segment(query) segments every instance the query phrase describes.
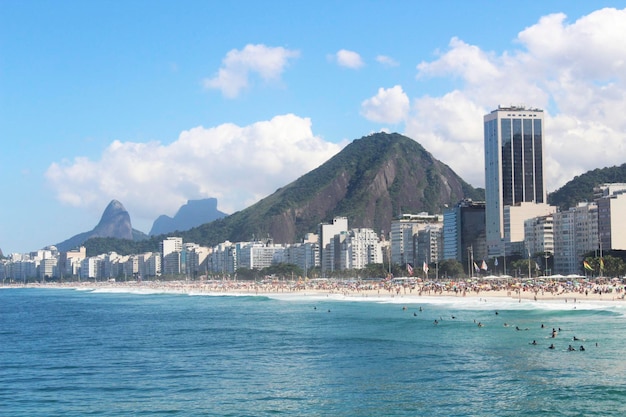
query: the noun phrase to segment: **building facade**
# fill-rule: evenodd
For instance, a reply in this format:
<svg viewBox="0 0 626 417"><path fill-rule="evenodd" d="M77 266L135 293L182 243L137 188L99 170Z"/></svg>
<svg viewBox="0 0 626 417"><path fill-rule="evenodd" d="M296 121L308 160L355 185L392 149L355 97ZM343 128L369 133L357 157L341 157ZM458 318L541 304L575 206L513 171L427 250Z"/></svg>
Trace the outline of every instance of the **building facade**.
<svg viewBox="0 0 626 417"><path fill-rule="evenodd" d="M537 204L546 204L547 198L543 169L544 164L543 147L544 115L543 110L520 107L501 107L484 116L485 185L486 199L486 235L488 256L501 256L504 251L505 232L504 227L504 208L525 202ZM523 223L519 226L523 229Z"/></svg>
<svg viewBox="0 0 626 417"><path fill-rule="evenodd" d="M486 237L485 220L486 206L485 202L475 202L469 199L460 202L457 206L447 209L444 214L443 239L443 259L454 259L461 263L464 267L468 267L473 259L486 259L487 255Z"/></svg>

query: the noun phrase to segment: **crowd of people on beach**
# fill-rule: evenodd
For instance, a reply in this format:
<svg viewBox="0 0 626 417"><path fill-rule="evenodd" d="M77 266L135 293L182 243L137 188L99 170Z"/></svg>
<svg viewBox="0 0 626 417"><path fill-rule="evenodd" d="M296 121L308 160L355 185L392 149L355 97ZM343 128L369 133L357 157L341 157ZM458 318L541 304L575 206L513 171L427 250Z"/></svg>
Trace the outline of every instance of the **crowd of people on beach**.
<svg viewBox="0 0 626 417"><path fill-rule="evenodd" d="M81 288L117 287L172 292L269 294L276 293L292 293L297 292L307 294L317 293L336 294L347 296L377 296L390 297L413 296L449 296L456 297L479 296L497 296L523 299L562 299L566 301L579 299L624 300L626 294L624 281L615 279L607 281L603 279L575 281L550 281L532 280L522 281L514 279L464 279L452 281L424 281L417 279L345 280L327 279L310 279L286 280L269 278L261 281L233 280L228 279L208 280L138 280L117 282L113 280L103 281L83 281L16 284L12 285L74 287Z"/></svg>

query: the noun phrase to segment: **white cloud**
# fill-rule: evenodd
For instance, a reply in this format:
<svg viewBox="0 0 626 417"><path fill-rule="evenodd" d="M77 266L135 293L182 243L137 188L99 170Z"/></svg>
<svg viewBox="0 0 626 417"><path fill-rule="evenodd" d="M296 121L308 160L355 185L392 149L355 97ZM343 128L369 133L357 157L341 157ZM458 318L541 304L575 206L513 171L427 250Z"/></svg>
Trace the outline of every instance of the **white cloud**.
<svg viewBox="0 0 626 417"><path fill-rule="evenodd" d="M388 89L379 88L377 95L362 102L361 107L361 114L366 118L371 121L383 123L397 123L404 120L410 107L409 98L404 92L401 86L397 85Z"/></svg>
<svg viewBox="0 0 626 417"><path fill-rule="evenodd" d="M388 56L383 55L379 55L376 57L376 61L381 64L387 67L395 67L399 65L399 63L392 58Z"/></svg>
<svg viewBox="0 0 626 417"><path fill-rule="evenodd" d="M353 51L343 49L336 52L336 58L337 62L340 66L349 68L353 69L357 69L361 68L364 64L360 55Z"/></svg>
<svg viewBox="0 0 626 417"><path fill-rule="evenodd" d="M279 79L290 59L299 57L299 52L295 50L290 50L280 47L270 47L260 44L256 45L248 44L241 50L234 49L228 52L226 56L222 61L222 65L215 77L209 79L205 79L203 83L206 88L221 90L222 94L229 98L236 98L242 90L249 86L250 79L250 75L254 73L258 74L265 82Z"/></svg>
<svg viewBox="0 0 626 417"><path fill-rule="evenodd" d="M522 48L497 54L453 38L448 49L432 62L423 62L418 65L418 81L433 77L452 78L457 88L439 97L419 97L413 100L406 126L406 134L414 138L439 159L448 164L465 179L476 186L484 186L484 174L482 116L500 105L523 105L542 108L546 111L545 144L547 190L553 191L575 176L592 169L625 163L626 145L623 133L626 129L626 52L626 10L601 9L568 24L563 14L546 15L537 23L520 32L515 43Z"/></svg>
<svg viewBox="0 0 626 417"><path fill-rule="evenodd" d="M98 161L82 158L51 164L46 173L46 178L60 201L69 205L103 210L111 199L116 199L123 203L135 221L143 221L146 233L154 219L161 214L173 215L188 199L217 197L220 210L230 213L245 208L320 165L341 150L342 145L327 142L311 133L311 120L288 114L242 127L232 124L225 124L210 128L198 127L182 132L176 141L166 146L158 142L142 143L113 141L104 151Z"/></svg>

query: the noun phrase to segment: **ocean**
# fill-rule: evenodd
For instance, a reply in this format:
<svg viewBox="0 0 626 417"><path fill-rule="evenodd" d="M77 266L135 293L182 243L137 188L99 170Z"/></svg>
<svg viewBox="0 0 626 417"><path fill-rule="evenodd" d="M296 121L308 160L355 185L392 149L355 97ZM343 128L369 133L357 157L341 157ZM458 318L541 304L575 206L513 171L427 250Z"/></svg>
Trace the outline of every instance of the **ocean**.
<svg viewBox="0 0 626 417"><path fill-rule="evenodd" d="M125 292L117 290L92 290L13 288L0 290L0 416L15 416L479 416L626 416L626 371L624 363L626 326L626 305L622 302L539 302L509 299L412 297L390 299L282 294L270 296L200 295Z"/></svg>

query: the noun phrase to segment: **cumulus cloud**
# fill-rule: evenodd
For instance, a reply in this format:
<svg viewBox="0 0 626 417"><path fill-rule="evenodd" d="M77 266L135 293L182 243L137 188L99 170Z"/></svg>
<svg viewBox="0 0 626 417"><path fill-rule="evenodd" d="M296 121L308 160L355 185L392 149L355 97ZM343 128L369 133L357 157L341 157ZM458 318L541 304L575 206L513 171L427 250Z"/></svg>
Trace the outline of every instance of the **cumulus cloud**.
<svg viewBox="0 0 626 417"><path fill-rule="evenodd" d="M394 67L399 65L399 63L392 58L388 56L383 55L379 55L376 57L376 61L381 64L387 67Z"/></svg>
<svg viewBox="0 0 626 417"><path fill-rule="evenodd" d="M206 79L202 82L206 88L220 90L225 97L234 98L238 96L242 90L249 86L251 74L256 74L261 77L264 81L278 80L291 59L299 57L299 51L286 49L281 47L270 47L260 44L255 45L249 44L242 50L234 49L228 52L222 63L221 67L213 78Z"/></svg>
<svg viewBox="0 0 626 417"><path fill-rule="evenodd" d="M626 52L626 11L608 8L596 11L573 22L568 22L565 15L559 13L543 17L535 24L521 31L516 40L514 49L498 53L487 51L456 38L451 40L447 49L433 61L420 63L417 67L417 80L425 80L435 77L451 79L455 88L440 96L414 97L406 122L406 134L414 138L473 185L484 186L484 169L482 117L499 105L522 105L544 109L546 121L545 134L546 182L549 191L553 191L575 176L592 169L626 163L626 144L623 133L626 129ZM384 114L382 100L377 113Z"/></svg>
<svg viewBox="0 0 626 417"><path fill-rule="evenodd" d="M377 95L362 102L361 107L361 114L366 118L371 121L383 123L397 123L404 120L410 107L409 99L403 90L401 86L397 85L389 89L379 88Z"/></svg>
<svg viewBox="0 0 626 417"><path fill-rule="evenodd" d="M343 67L354 69L358 69L365 65L360 55L356 52L343 49L337 52L335 56L338 64Z"/></svg>
<svg viewBox="0 0 626 417"><path fill-rule="evenodd" d="M133 220L144 219L146 231L159 214L173 215L187 200L214 197L218 199L219 209L229 213L245 208L318 166L340 151L342 145L327 142L313 134L310 119L288 114L242 127L232 124L224 124L211 128L197 127L182 132L176 141L166 145L158 142L140 143L115 141L106 148L98 160L82 158L51 164L45 176L61 202L71 205L102 210L112 198L121 201L133 216Z"/></svg>

